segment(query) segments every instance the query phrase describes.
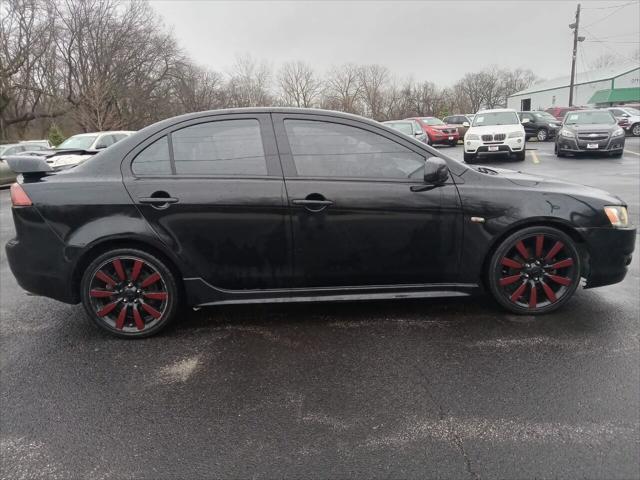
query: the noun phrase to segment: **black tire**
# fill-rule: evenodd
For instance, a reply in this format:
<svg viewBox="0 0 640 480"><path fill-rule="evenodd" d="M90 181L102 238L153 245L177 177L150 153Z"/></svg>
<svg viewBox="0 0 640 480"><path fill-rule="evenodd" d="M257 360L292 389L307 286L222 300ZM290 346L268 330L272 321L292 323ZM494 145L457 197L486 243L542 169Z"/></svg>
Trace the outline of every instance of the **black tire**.
<svg viewBox="0 0 640 480"><path fill-rule="evenodd" d="M567 155L559 149L557 144L555 144L554 151L557 157L564 157Z"/></svg>
<svg viewBox="0 0 640 480"><path fill-rule="evenodd" d="M621 150L619 151L617 151L610 154L610 157L615 158L621 158L623 154L623 151Z"/></svg>
<svg viewBox="0 0 640 480"><path fill-rule="evenodd" d="M535 315L549 313L563 306L571 297L580 283L581 273L581 258L573 240L563 232L552 227L534 226L517 231L503 240L493 254L488 264L486 278L489 289L496 301L503 307L513 313L525 315Z"/></svg>
<svg viewBox="0 0 640 480"><path fill-rule="evenodd" d="M449 145L452 147L456 147L458 143L457 141L451 141L450 143L449 141Z"/></svg>
<svg viewBox="0 0 640 480"><path fill-rule="evenodd" d="M433 143L428 134L427 135L427 145L432 146L433 146Z"/></svg>
<svg viewBox="0 0 640 480"><path fill-rule="evenodd" d="M548 140L548 138L549 138L547 129L543 128L541 128L537 131L536 136L537 140L541 142L544 142Z"/></svg>
<svg viewBox="0 0 640 480"><path fill-rule="evenodd" d="M640 136L640 123L635 123L637 124L632 125L630 129L632 136Z"/></svg>
<svg viewBox="0 0 640 480"><path fill-rule="evenodd" d="M88 265L83 275L80 286L82 303L90 319L100 328L121 338L144 338L155 334L167 326L175 317L180 302L179 291L175 277L163 260L142 250L131 248L118 248L101 254Z"/></svg>
<svg viewBox="0 0 640 480"><path fill-rule="evenodd" d="M466 163L473 164L476 158L476 154L468 153L465 152L463 155L464 160Z"/></svg>
<svg viewBox="0 0 640 480"><path fill-rule="evenodd" d="M515 159L518 161L524 161L526 157L526 151L524 150L515 153Z"/></svg>

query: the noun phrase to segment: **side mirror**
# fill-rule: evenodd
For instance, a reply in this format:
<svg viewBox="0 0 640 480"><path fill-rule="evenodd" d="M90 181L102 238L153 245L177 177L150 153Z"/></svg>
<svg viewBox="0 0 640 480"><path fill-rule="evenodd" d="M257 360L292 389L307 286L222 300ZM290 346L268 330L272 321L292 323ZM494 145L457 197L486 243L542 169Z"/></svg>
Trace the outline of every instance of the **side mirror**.
<svg viewBox="0 0 640 480"><path fill-rule="evenodd" d="M462 126L468 128L470 127L470 123L466 121L462 123Z"/></svg>
<svg viewBox="0 0 640 480"><path fill-rule="evenodd" d="M525 124L530 122L530 119L528 118L524 118L521 120L521 124Z"/></svg>
<svg viewBox="0 0 640 480"><path fill-rule="evenodd" d="M440 185L446 182L449 177L449 173L447 163L442 159L438 157L431 157L426 160L424 172L424 183L431 185Z"/></svg>
<svg viewBox="0 0 640 480"><path fill-rule="evenodd" d="M424 134L423 133L422 131L416 131L414 135L416 136L420 136Z"/></svg>
<svg viewBox="0 0 640 480"><path fill-rule="evenodd" d="M95 148L97 149L95 150L103 149L107 148L107 145L103 143L98 143Z"/></svg>

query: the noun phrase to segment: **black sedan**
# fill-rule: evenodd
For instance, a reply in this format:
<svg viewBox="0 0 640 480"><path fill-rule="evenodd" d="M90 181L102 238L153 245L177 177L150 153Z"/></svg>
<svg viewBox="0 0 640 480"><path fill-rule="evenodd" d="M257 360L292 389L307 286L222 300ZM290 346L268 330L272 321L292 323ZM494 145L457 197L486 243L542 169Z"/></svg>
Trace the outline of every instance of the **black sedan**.
<svg viewBox="0 0 640 480"><path fill-rule="evenodd" d="M620 198L600 190L512 171L463 164L404 134L362 117L317 110L293 109L238 109L195 113L169 119L145 128L71 169L57 172L41 158L11 157L11 168L23 174L11 190L16 236L6 246L8 262L20 285L30 292L70 303L82 302L91 320L107 331L125 337L144 337L158 332L174 318L180 305L199 306L243 303L465 296L486 288L505 309L520 314L541 314L557 309L568 301L584 277L588 288L620 282L624 278L634 247L635 229L629 226L626 205Z"/></svg>
<svg viewBox="0 0 640 480"><path fill-rule="evenodd" d="M610 111L602 109L597 110L582 110L569 112L565 115L563 123L555 142L555 152L558 157L563 157L568 153L577 154L586 152L606 154L615 157L622 157L625 143L625 130L619 126L617 120Z"/></svg>

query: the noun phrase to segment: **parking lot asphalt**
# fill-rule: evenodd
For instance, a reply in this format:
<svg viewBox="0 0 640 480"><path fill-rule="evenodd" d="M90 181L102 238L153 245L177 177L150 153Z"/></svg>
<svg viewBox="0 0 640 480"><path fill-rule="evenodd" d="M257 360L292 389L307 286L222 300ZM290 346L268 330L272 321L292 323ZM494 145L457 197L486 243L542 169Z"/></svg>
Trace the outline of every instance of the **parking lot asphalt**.
<svg viewBox="0 0 640 480"><path fill-rule="evenodd" d="M310 477L415 478L585 478L628 479L640 477L640 350L639 346L640 278L638 251L625 281L615 286L579 291L563 310L537 319L507 315L485 296L462 299L218 307L183 314L180 321L159 336L139 341L122 341L101 333L86 320L82 308L28 295L15 284L2 249L0 260L0 476L7 479L46 478L144 478L153 479ZM493 160L487 164L558 177L607 189L628 201L633 222L639 224L640 140L628 139L624 158L555 158L552 143L529 143L525 162ZM13 234L8 191L0 191L0 241L3 246ZM441 150L461 159L462 146Z"/></svg>

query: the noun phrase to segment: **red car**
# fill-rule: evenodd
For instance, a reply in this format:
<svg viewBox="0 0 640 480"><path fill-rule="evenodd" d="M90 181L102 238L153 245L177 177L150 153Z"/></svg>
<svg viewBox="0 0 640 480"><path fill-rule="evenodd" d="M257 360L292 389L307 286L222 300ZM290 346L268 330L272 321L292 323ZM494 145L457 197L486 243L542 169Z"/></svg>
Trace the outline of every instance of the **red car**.
<svg viewBox="0 0 640 480"><path fill-rule="evenodd" d="M419 122L427 136L429 145L438 144L446 144L452 146L456 146L459 139L459 133L456 125L449 125L435 117L413 117L412 119Z"/></svg>
<svg viewBox="0 0 640 480"><path fill-rule="evenodd" d="M558 120L562 122L567 112L572 111L580 110L585 107L579 107L573 106L575 107L554 107L548 108L544 111L554 116Z"/></svg>

